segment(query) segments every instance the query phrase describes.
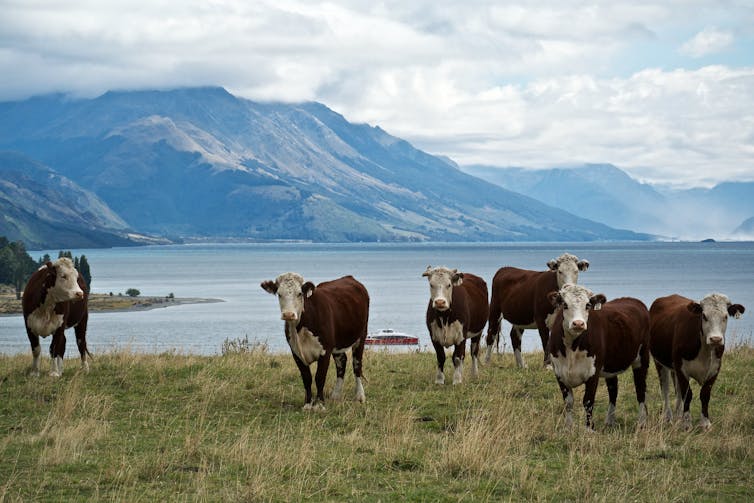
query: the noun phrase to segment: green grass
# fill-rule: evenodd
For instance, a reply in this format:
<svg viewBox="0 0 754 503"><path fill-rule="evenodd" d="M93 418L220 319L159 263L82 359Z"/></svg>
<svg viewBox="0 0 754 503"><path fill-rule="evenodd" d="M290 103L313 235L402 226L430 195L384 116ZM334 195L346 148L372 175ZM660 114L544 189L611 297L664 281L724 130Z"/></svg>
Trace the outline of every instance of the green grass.
<svg viewBox="0 0 754 503"><path fill-rule="evenodd" d="M543 500L677 501L750 500L754 495L754 350L741 347L727 354L711 400L711 431L686 431L660 421L661 405L656 374L650 373L648 402L650 419L645 430L635 431L637 409L630 373L621 376L615 429L602 427L608 398L601 383L595 412L599 427L594 434L583 430L582 387L577 392L576 416L579 426L565 431L561 398L553 375L539 368L541 354L526 355L530 369L515 369L512 355L495 356L474 381L467 363L463 385L434 385L434 355L367 352L365 363L367 403L353 403L353 376L347 374L344 402L328 401L325 412L302 411L303 392L298 372L290 355L272 355L257 347L253 352L217 356L110 354L95 355L89 375L78 372L76 359L67 360L63 378L28 377L31 356L0 356L0 501L301 501L470 501ZM698 422L699 404L695 395L691 413ZM331 364L327 393L334 382L334 368Z"/></svg>

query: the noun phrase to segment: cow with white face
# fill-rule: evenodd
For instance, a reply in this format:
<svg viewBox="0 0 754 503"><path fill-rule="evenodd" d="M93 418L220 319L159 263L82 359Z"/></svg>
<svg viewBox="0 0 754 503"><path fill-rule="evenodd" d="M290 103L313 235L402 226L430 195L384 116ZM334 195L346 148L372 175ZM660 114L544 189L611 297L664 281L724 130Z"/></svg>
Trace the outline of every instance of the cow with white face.
<svg viewBox="0 0 754 503"><path fill-rule="evenodd" d="M702 407L700 425L704 430L711 427L708 408L712 387L720 371L725 345L725 334L729 317L739 318L745 311L744 306L732 303L727 296L717 293L711 293L698 302L679 295L672 295L656 299L650 308L651 322L651 352L657 368L664 400L664 411L666 420L670 421L673 416L669 401L669 386L672 379L675 389L676 397L675 414L677 418L683 410L683 426L691 428L690 404L693 397L689 382L692 378L701 386L700 399Z"/></svg>
<svg viewBox="0 0 754 503"><path fill-rule="evenodd" d="M521 353L521 346L524 329L537 329L540 337L544 353L543 365L548 366L550 362L546 349L549 336L549 326L554 309L547 297L549 292L559 290L566 284L577 284L579 272L586 271L589 267L589 262L569 253L564 253L557 258L547 261L547 271L536 271L511 267L501 267L493 277L488 326L486 341L487 346L486 361L490 360L493 349L499 341L502 320L504 319L512 325L510 335L517 366L521 368L526 366Z"/></svg>
<svg viewBox="0 0 754 503"><path fill-rule="evenodd" d="M594 295L590 290L578 285L566 284L558 291L551 292L548 297L556 310L547 349L566 407L566 425L572 425L573 389L585 383L583 403L586 414L586 425L589 430L594 428L592 414L599 377L605 378L610 402L605 423L610 426L615 424L615 411L618 389L618 375L630 367L633 371L634 385L639 406L638 425L644 425L647 414L645 402L646 378L649 362L649 313L645 305L637 299L626 297L607 302L603 294Z"/></svg>
<svg viewBox="0 0 754 503"><path fill-rule="evenodd" d="M58 377L63 374L63 360L66 342L64 330L75 326L75 333L83 370L88 371L87 356L90 356L86 343L86 331L88 319L88 301L87 286L69 258L64 257L52 262L48 262L37 270L30 278L23 292L22 306L27 335L31 345L33 357L32 374L38 375L41 350L39 339L52 335L50 350L52 361L51 376Z"/></svg>
<svg viewBox="0 0 754 503"><path fill-rule="evenodd" d="M470 273L463 273L455 269L428 266L422 276L429 278L430 296L426 314L426 324L436 352L438 368L435 383L444 384L444 379L445 347L454 346L453 360L454 368L453 384L461 384L465 354L466 339L471 339L472 374L475 378L478 374L478 363L479 343L488 313L487 286L483 279Z"/></svg>
<svg viewBox="0 0 754 503"><path fill-rule="evenodd" d="M341 398L347 361L346 350L352 349L353 369L356 382L356 401L365 402L365 395L362 383L362 358L367 331L369 303L369 296L365 287L351 276L344 277L315 285L296 273L283 273L273 281L265 281L260 285L264 290L277 296L280 308L280 317L285 323L284 331L294 359L300 371L305 391L305 409L324 408L324 387L331 354L335 361L337 378L331 397L336 400ZM316 381L317 395L313 400L311 389L312 379L310 364L317 362Z"/></svg>

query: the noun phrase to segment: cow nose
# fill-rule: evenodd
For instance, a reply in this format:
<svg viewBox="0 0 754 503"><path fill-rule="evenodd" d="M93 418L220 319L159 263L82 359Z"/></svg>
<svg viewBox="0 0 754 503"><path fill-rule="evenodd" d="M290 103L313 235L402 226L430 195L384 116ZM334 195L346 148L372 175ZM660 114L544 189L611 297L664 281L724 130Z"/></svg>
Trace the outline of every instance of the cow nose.
<svg viewBox="0 0 754 503"><path fill-rule="evenodd" d="M287 312L283 312L281 316L282 320L287 321L293 321L297 319L296 313L288 311Z"/></svg>
<svg viewBox="0 0 754 503"><path fill-rule="evenodd" d="M586 326L585 322L582 320L573 320L571 326L572 324L572 329L577 330L581 330L581 331L585 330Z"/></svg>
<svg viewBox="0 0 754 503"><path fill-rule="evenodd" d="M82 291L78 291L80 292L76 292L75 295L76 299L83 299L84 295L84 292Z"/></svg>
<svg viewBox="0 0 754 503"><path fill-rule="evenodd" d="M444 309L447 307L447 303L445 299L436 299L434 302L434 304L435 308L440 309Z"/></svg>
<svg viewBox="0 0 754 503"><path fill-rule="evenodd" d="M711 336L709 339L710 343L714 345L719 345L722 343L723 339L723 337L721 336Z"/></svg>

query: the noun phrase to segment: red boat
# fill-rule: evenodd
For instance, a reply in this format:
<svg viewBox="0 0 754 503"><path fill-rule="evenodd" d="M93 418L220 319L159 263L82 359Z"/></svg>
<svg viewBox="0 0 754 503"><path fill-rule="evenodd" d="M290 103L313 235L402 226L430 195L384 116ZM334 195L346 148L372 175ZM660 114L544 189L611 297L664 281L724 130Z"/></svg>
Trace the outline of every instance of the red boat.
<svg viewBox="0 0 754 503"><path fill-rule="evenodd" d="M376 333L368 334L365 343L368 345L417 345L419 341L418 337L413 336L398 332L392 329L383 329Z"/></svg>

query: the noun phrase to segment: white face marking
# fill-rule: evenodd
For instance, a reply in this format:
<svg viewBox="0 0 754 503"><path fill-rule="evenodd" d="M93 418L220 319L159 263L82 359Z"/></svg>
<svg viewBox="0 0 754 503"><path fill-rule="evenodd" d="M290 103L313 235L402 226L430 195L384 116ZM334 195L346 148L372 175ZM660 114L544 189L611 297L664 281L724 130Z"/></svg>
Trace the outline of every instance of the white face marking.
<svg viewBox="0 0 754 503"><path fill-rule="evenodd" d="M74 267L73 263L68 257L64 257L57 260L53 263L56 273L55 285L47 291L47 296L56 302L61 302L83 298L84 293L78 285L78 272Z"/></svg>
<svg viewBox="0 0 754 503"><path fill-rule="evenodd" d="M433 320L430 325L431 336L434 341L446 347L454 346L464 341L463 327L460 321L457 320L447 325L442 325L438 324L437 320Z"/></svg>
<svg viewBox="0 0 754 503"><path fill-rule="evenodd" d="M277 277L275 281L277 288L276 294L280 305L281 317L284 321L295 321L299 320L304 309L304 293L302 288L304 284L304 278L300 275L296 273L284 273Z"/></svg>
<svg viewBox="0 0 754 503"><path fill-rule="evenodd" d="M286 326L288 342L292 350L304 363L308 365L319 359L319 357L325 354L325 350L317 337L305 327L297 331L295 326L295 322L288 322Z"/></svg>
<svg viewBox="0 0 754 503"><path fill-rule="evenodd" d="M452 270L444 267L438 267L433 269L428 267L423 275L428 277L430 289L430 298L433 308L439 311L445 311L451 308L453 287L458 286L462 283L461 277L456 269Z"/></svg>
<svg viewBox="0 0 754 503"><path fill-rule="evenodd" d="M731 303L726 295L713 293L708 295L699 303L702 308L702 333L706 344L724 345L728 318L728 307Z"/></svg>
<svg viewBox="0 0 754 503"><path fill-rule="evenodd" d="M595 365L595 358L588 355L587 351L578 350L574 351L567 346L565 356L559 353L551 358L553 369L558 378L567 386L571 388L577 387L584 383L595 374L596 370Z"/></svg>
<svg viewBox="0 0 754 503"><path fill-rule="evenodd" d="M547 265L550 270L556 271L557 275L557 281L559 289L568 283L577 284L579 272L587 269L589 263L585 260L579 260L576 256L566 253L565 253L556 259L549 261Z"/></svg>
<svg viewBox="0 0 754 503"><path fill-rule="evenodd" d="M560 289L559 293L562 300L561 306L563 311L563 329L566 335L576 337L587 330L587 323L591 304L590 299L594 296L591 291L579 285L567 284Z"/></svg>

